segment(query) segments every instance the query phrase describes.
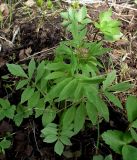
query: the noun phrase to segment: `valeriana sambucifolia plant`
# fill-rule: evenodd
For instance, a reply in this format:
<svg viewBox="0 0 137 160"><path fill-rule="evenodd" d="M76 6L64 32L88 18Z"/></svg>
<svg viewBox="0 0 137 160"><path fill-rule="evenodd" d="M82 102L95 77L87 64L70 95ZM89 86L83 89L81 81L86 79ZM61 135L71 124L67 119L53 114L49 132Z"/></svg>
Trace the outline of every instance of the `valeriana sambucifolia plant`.
<svg viewBox="0 0 137 160"><path fill-rule="evenodd" d="M92 124L99 126L100 119L104 118L107 121L109 121L109 112L108 107L104 100L105 97L116 106L122 109L121 102L115 94L115 92L119 92L127 90L133 86L126 82L119 83L115 84L116 74L115 70L109 73L104 74L100 73L100 69L102 66L98 58L111 49L103 48L101 42L89 42L86 37L87 33L87 25L89 24L93 25L90 19L87 15L87 10L85 6L79 9L68 8L68 12L62 12L61 15L64 20L63 24L66 28L68 33L72 35L72 39L64 41L62 41L55 51L55 59L52 61L43 61L37 64L33 58L31 60L28 66L28 70L24 70L20 65L14 64L7 64L8 69L11 74L20 78L20 79L15 89L22 91L20 103L15 108L14 104L11 108L12 114L8 116L5 112L6 109L2 104L1 107L4 111L3 118L7 117L12 119L18 127L22 123L23 119L28 117L34 114L36 118L41 117L43 128L41 131L41 136L46 143L55 143L54 149L57 154L62 155L65 145L72 145L71 140L70 142L71 137L79 133L84 126L85 121L91 121ZM108 12L101 13L99 22L94 25L103 33L106 38L111 37L111 39L116 35L120 35L119 22L111 20L108 24L107 18L111 19L111 10L107 11ZM59 122L55 121L56 116L59 118ZM105 27L109 28L108 33ZM10 105L6 99L6 104ZM97 141L97 146L98 148L99 141ZM110 29L110 23L112 30Z"/></svg>

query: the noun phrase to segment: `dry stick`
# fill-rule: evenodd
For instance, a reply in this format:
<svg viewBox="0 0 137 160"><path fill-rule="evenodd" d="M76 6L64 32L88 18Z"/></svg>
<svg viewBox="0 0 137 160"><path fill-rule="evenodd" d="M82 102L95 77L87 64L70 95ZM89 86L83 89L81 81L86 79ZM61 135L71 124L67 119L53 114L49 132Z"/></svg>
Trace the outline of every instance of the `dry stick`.
<svg viewBox="0 0 137 160"><path fill-rule="evenodd" d="M26 58L19 60L19 62L25 61L29 59L31 59L31 58L43 53L47 52L47 54L53 54L50 52L48 52L53 50L57 47L56 46L45 50L43 50L39 52L34 53L34 54L29 56Z"/></svg>
<svg viewBox="0 0 137 160"><path fill-rule="evenodd" d="M128 56L128 55L132 53L132 49L131 44L132 46L132 39L130 35L130 42L129 47L130 53L126 53L122 59L122 61L126 61L125 60ZM130 23L128 24L133 24L134 15L133 15L130 21L128 21L120 17L118 18L124 21ZM124 8L122 5L123 9L126 7L127 9L127 5L128 4L124 5ZM119 15L117 16L122 16L122 15L115 12L115 14ZM134 8L128 7L128 9L130 9L134 10ZM115 6L117 5L116 3ZM135 10L137 11L136 8ZM114 6L114 5L113 4L113 6ZM121 8L121 5L120 6Z"/></svg>
<svg viewBox="0 0 137 160"><path fill-rule="evenodd" d="M130 5L126 6L128 5L121 5L117 4L109 3L110 5L116 7L116 8L120 7L118 8L128 9L132 10L137 11L137 9L129 6L132 6Z"/></svg>
<svg viewBox="0 0 137 160"><path fill-rule="evenodd" d="M113 13L117 15L118 17L119 15L119 19L126 22L130 24L133 24L132 20L133 20L133 16L132 19L130 21L127 20L123 18L121 18L125 16L117 13L118 12L113 11Z"/></svg>
<svg viewBox="0 0 137 160"><path fill-rule="evenodd" d="M108 0L105 0L106 5L109 7L110 7Z"/></svg>
<svg viewBox="0 0 137 160"><path fill-rule="evenodd" d="M127 58L129 57L127 56L132 54L132 43L134 39L134 34L132 37L130 33L130 37L129 48L129 53L127 52L122 59L122 61L125 61L126 57Z"/></svg>
<svg viewBox="0 0 137 160"><path fill-rule="evenodd" d="M132 10L137 11L137 9L133 8L129 6L127 6L128 4L127 5L128 1L124 6L122 6L118 4L115 3L111 4L113 6L118 8L119 7L123 8L122 9L122 10L126 8L127 9L128 9ZM120 16L119 18L120 19L130 24L133 24L133 22L132 22L134 18L134 14L129 22L128 20L127 20L123 18L121 18L121 15L122 16L124 16L120 14L122 13L119 14L115 12L114 13L119 16ZM126 61L124 60L128 57L129 53L126 53L122 59L122 61ZM130 55L132 51L131 47L132 41L130 41L130 47L129 45L130 51ZM126 14L126 16L127 16L127 15Z"/></svg>
<svg viewBox="0 0 137 160"><path fill-rule="evenodd" d="M42 153L39 148L37 143L35 130L35 125L33 120L33 130L34 138L37 150L40 154L42 157Z"/></svg>
<svg viewBox="0 0 137 160"><path fill-rule="evenodd" d="M17 27L13 34L12 41L13 44L15 40L15 39L18 34L20 30L20 29L21 28Z"/></svg>
<svg viewBox="0 0 137 160"><path fill-rule="evenodd" d="M129 49L129 54L128 51L122 59L122 61L126 61L125 60L128 56L129 55L133 54L132 53L132 43L134 39L134 37L136 34L136 32L133 36L132 38L130 34L130 36ZM134 18L134 16L133 16L129 24L131 24Z"/></svg>
<svg viewBox="0 0 137 160"><path fill-rule="evenodd" d="M93 39L93 43L96 39L96 37L99 32L98 30L97 30L94 35Z"/></svg>
<svg viewBox="0 0 137 160"><path fill-rule="evenodd" d="M13 45L12 41L7 40L7 39L1 36L0 35L0 39L4 40L10 44L11 45Z"/></svg>
<svg viewBox="0 0 137 160"><path fill-rule="evenodd" d="M123 9L127 8L127 9L135 9L130 7L130 5L128 5L128 0L126 1L126 3L122 6L118 4L116 4L116 0L115 3L113 2L112 3L109 3L111 6L115 8L122 7L122 10L118 13L113 11L113 13L115 13L117 16L121 16L118 18L121 19L122 21L124 21L130 24L131 24L134 17L133 16L131 21L126 20L126 19L122 18L124 16L122 14ZM129 7L128 7L129 6Z"/></svg>

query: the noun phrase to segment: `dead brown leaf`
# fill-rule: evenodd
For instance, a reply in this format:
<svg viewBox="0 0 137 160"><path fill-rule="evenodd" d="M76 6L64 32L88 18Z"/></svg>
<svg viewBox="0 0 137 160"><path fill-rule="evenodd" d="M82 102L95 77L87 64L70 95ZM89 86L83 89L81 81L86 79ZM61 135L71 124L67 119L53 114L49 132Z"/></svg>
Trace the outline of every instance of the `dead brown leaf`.
<svg viewBox="0 0 137 160"><path fill-rule="evenodd" d="M0 11L1 11L3 16L6 17L9 15L9 11L8 7L6 3L2 3L1 5L0 3Z"/></svg>
<svg viewBox="0 0 137 160"><path fill-rule="evenodd" d="M32 7L36 4L34 0L27 0L24 4L29 7Z"/></svg>
<svg viewBox="0 0 137 160"><path fill-rule="evenodd" d="M21 60L28 57L28 55L29 57L32 51L31 47L28 47L30 48L20 50L19 57L20 61Z"/></svg>
<svg viewBox="0 0 137 160"><path fill-rule="evenodd" d="M121 57L125 54L125 50L121 49L113 49L112 53L110 54L112 59L114 60L112 61L114 61L119 59L120 61L120 57Z"/></svg>

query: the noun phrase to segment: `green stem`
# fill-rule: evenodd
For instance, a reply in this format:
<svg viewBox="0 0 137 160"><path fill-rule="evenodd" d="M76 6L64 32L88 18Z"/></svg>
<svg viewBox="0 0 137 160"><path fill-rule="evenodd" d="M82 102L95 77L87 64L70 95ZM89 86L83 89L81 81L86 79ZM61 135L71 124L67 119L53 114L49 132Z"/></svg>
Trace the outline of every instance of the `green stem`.
<svg viewBox="0 0 137 160"><path fill-rule="evenodd" d="M96 154L98 154L99 146L99 144L100 132L99 119L98 117L97 126L97 139L96 150Z"/></svg>
<svg viewBox="0 0 137 160"><path fill-rule="evenodd" d="M44 96L42 97L46 97L46 94L37 86L35 82L33 82L34 87Z"/></svg>

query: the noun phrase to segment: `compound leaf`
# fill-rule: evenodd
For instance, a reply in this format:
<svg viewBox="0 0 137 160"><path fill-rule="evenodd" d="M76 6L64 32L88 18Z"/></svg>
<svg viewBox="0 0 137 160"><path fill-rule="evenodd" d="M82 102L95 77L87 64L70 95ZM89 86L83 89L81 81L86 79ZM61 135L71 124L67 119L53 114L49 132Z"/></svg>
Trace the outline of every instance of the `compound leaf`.
<svg viewBox="0 0 137 160"><path fill-rule="evenodd" d="M123 141L123 139L124 133L120 131L115 130L111 131L113 130L109 130L105 132L102 134L102 137L106 144L108 144L112 150L114 150L116 153L121 154L122 148L125 144L126 146L126 142Z"/></svg>
<svg viewBox="0 0 137 160"><path fill-rule="evenodd" d="M27 75L26 74L20 65L12 64L7 64L8 69L11 74L15 76L22 77L28 78L27 77Z"/></svg>

